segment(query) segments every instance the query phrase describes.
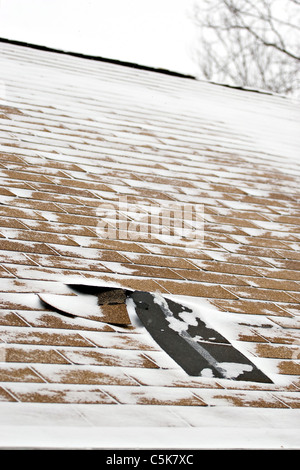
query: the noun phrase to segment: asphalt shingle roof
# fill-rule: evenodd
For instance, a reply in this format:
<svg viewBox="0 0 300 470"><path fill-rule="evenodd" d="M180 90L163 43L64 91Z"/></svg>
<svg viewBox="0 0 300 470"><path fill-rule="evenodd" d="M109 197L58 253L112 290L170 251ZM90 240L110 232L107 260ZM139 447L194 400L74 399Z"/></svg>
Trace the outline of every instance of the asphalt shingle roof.
<svg viewBox="0 0 300 470"><path fill-rule="evenodd" d="M1 47L0 108L0 406L5 425L9 413L17 423L58 424L60 415L77 426L83 415L85 423L107 426L144 426L198 428L204 407L210 413L265 409L295 411L299 406L300 369L299 356L300 272L299 105L283 97L225 87L190 79L3 43ZM196 305L228 334L229 340L269 376L273 383L265 383L190 376L156 343L146 330L131 323L100 321L94 316L66 315L40 300L54 294L72 300L75 294L69 284L98 285L151 292ZM168 211L175 207L202 210L196 221L189 218L189 227L205 238L190 242L179 237L175 227L170 232ZM162 219L154 218L163 207L165 211ZM149 207L155 211L149 224ZM114 315L119 314L121 306L114 306Z"/></svg>

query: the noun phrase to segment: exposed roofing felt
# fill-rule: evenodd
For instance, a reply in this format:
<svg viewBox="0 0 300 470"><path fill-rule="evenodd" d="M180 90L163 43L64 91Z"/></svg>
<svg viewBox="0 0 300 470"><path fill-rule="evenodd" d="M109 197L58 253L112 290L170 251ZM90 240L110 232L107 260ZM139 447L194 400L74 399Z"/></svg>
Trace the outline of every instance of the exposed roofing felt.
<svg viewBox="0 0 300 470"><path fill-rule="evenodd" d="M299 425L300 230L299 105L283 97L245 91L175 76L2 42L0 89L0 278L0 446L93 446L160 445L194 447L259 445L299 447ZM270 381L235 380L234 374L226 378L207 373L189 375L139 321L133 303L122 298L124 292L142 291L187 306L254 364ZM109 301L78 292L79 285L87 289L110 288L116 297ZM184 234L178 221L186 222ZM176 325L186 320L182 314ZM191 328L196 317L189 318Z"/></svg>

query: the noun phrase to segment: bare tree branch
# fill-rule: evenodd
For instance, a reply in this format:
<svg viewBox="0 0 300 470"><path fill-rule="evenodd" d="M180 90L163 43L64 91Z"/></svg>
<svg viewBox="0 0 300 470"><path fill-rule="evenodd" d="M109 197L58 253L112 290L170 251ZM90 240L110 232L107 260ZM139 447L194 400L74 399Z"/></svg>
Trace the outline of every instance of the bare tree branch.
<svg viewBox="0 0 300 470"><path fill-rule="evenodd" d="M300 72L300 0L198 0L193 11L194 22L199 26L199 34L198 61L200 70L206 79L217 81L228 81L238 85L256 87L281 93L296 93L299 86Z"/></svg>

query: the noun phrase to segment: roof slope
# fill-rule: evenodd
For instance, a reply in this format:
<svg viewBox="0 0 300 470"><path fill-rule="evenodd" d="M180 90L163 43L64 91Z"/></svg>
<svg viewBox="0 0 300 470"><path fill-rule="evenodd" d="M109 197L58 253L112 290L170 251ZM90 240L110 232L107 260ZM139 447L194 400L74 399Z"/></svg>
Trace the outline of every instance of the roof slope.
<svg viewBox="0 0 300 470"><path fill-rule="evenodd" d="M300 222L299 191L299 106L284 98L234 89L178 77L3 43L1 47L0 164L0 339L1 345L0 392L2 425L31 424L88 426L200 428L204 416L210 416L213 424L218 409L233 419L239 409L247 417L248 410L279 413L296 413L299 406ZM230 341L272 378L272 384L189 376L150 336L143 328L62 314L41 301L40 294L76 295L68 288L71 283L114 286L157 293L197 306L229 336ZM185 242L174 226L170 232L169 210L174 207L192 212L199 209L196 220L188 218L188 227L195 238ZM16 434L4 432L1 445L16 445ZM156 213L164 209L165 217L149 219L149 207Z"/></svg>

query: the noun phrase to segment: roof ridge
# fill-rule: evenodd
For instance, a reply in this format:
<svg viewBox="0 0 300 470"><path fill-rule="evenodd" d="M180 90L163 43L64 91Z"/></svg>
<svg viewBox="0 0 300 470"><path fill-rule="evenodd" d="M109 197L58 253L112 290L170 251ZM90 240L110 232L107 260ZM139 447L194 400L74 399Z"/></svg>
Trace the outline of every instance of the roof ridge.
<svg viewBox="0 0 300 470"><path fill-rule="evenodd" d="M80 58L119 65L137 69L142 70L169 75L182 78L197 79L194 76L162 68L157 68L150 66L139 64L132 62L115 59L110 58L71 51L64 50L38 44L29 43L22 41L14 40L6 38L0 37L0 43L4 43L16 45L30 48L38 50L63 54Z"/></svg>
<svg viewBox="0 0 300 470"><path fill-rule="evenodd" d="M187 79L203 81L196 76L163 68L148 66L132 62L115 59L106 57L77 52L54 48L38 44L29 43L24 41L15 40L7 38L0 37L0 43L10 44L47 52L51 52L95 61L123 66L134 69L147 71ZM223 87L247 92L260 94L279 97L284 99L288 98L285 95L277 94L271 91L252 88L240 85L236 85L211 81L206 81L210 84Z"/></svg>

